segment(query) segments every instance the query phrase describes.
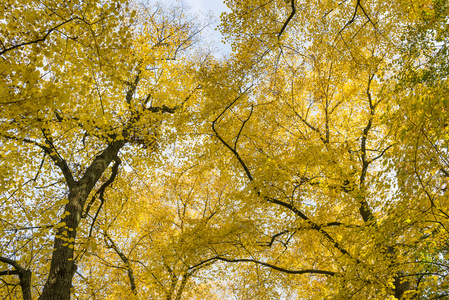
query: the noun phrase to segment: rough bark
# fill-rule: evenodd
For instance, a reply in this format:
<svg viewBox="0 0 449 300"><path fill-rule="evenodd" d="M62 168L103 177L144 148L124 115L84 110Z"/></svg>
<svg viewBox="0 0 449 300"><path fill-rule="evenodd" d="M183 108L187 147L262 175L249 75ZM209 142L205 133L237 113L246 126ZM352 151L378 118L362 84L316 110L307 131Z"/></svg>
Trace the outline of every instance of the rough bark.
<svg viewBox="0 0 449 300"><path fill-rule="evenodd" d="M60 221L66 224L57 230L54 245L54 250L51 262L50 271L42 294L38 300L69 300L72 289L72 282L76 267L74 260L74 251L73 244L76 239L77 232L77 228L80 222L84 206L88 197L95 185L112 161L116 159L118 152L126 142L122 140L111 143L100 155L98 155L86 170L82 178L69 187L68 203L65 207L65 217Z"/></svg>
<svg viewBox="0 0 449 300"><path fill-rule="evenodd" d="M0 262L2 262L10 265L15 268L13 269L15 270L10 270L0 271L0 276L7 275L17 275L19 276L20 284L22 290L22 294L23 300L31 300L31 280L32 272L29 270L22 267L19 263L14 260L4 257L0 257Z"/></svg>
<svg viewBox="0 0 449 300"><path fill-rule="evenodd" d="M31 294L31 282L32 272L29 270L21 270L23 271L19 274L20 284L22 291L23 300L30 300L32 299Z"/></svg>

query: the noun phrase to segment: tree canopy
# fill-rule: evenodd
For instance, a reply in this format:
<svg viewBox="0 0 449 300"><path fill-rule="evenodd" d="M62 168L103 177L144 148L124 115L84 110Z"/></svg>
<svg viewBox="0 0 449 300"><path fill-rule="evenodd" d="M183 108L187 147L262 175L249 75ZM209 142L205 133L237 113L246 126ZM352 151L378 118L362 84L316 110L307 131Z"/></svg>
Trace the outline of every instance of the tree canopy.
<svg viewBox="0 0 449 300"><path fill-rule="evenodd" d="M363 299L442 299L449 296L448 208L449 4L444 0L335 1L271 0L225 1L231 12L222 14L219 29L233 50L226 58L215 55L202 31L212 24L208 18L190 14L185 7L126 1L0 1L0 90L1 96L0 139L0 295L4 299Z"/></svg>

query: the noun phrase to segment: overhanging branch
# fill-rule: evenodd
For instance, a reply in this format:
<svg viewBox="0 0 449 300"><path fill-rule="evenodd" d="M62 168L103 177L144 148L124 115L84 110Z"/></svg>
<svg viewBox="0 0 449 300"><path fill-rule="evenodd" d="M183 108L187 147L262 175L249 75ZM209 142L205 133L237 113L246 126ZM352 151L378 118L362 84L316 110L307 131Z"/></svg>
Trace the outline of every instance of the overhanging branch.
<svg viewBox="0 0 449 300"><path fill-rule="evenodd" d="M245 262L249 262L261 265L281 272L289 274L298 274L296 275L305 274L317 274L324 275L333 276L337 273L336 272L324 270L311 269L297 270L292 270L281 267L268 263L252 259L230 259L218 256L211 258L199 264L198 265L202 264L206 262L215 261L222 261L232 263ZM194 269L197 265L193 266L188 269Z"/></svg>
<svg viewBox="0 0 449 300"><path fill-rule="evenodd" d="M294 16L296 12L296 8L295 5L294 0L292 0L290 1L291 5L291 12L289 16L285 22L284 23L279 33L278 34L278 39L282 38L281 37L281 36L287 27L289 23Z"/></svg>

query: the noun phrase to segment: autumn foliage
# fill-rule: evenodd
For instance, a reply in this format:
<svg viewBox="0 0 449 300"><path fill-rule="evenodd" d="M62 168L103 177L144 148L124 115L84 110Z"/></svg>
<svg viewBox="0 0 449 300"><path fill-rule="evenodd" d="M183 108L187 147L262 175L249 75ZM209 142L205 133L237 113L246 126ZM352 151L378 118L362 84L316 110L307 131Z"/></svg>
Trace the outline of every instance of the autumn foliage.
<svg viewBox="0 0 449 300"><path fill-rule="evenodd" d="M219 29L232 50L225 58L217 55L201 32L212 24L205 16L193 16L185 7L126 1L0 1L0 107L0 296L4 299L380 299L443 299L449 296L449 197L448 115L449 105L449 4L443 0L339 1L265 0L225 1L231 12L222 15Z"/></svg>

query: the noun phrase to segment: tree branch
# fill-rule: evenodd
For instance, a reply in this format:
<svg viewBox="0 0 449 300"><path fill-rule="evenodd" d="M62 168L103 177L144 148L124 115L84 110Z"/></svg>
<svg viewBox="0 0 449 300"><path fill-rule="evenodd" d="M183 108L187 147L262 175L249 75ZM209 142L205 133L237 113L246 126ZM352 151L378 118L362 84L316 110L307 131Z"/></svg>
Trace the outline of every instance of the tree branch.
<svg viewBox="0 0 449 300"><path fill-rule="evenodd" d="M372 161L368 159L367 154L367 150L366 145L369 132L372 126L372 123L376 106L372 100L371 93L370 89L371 83L374 77L374 73L369 77L366 92L369 101L370 113L368 123L364 129L361 139L361 152L362 168L360 178L360 186L363 192L363 189L365 183L365 179L367 174L368 168ZM359 211L365 223L371 222L375 222L375 218L364 195L360 195L359 200L360 204Z"/></svg>
<svg viewBox="0 0 449 300"><path fill-rule="evenodd" d="M237 143L243 129L247 121L251 118L253 111L254 106L252 105L251 104L251 108L249 116L244 120L240 129L235 140L234 147L235 150L237 147Z"/></svg>
<svg viewBox="0 0 449 300"><path fill-rule="evenodd" d="M99 206L95 215L93 219L89 233L89 237L91 237L94 225L104 203L104 194L107 187L112 184L116 177L118 173L118 168L121 163L120 157L116 156L114 160L115 160L114 165L113 165L110 178L105 182L104 182L96 193L98 196L100 200L100 206ZM94 196L89 204L88 203L84 217L87 216L88 213L93 202L95 198L95 196Z"/></svg>
<svg viewBox="0 0 449 300"><path fill-rule="evenodd" d="M214 132L216 136L234 155L237 159L244 170L246 175L250 181L253 181L253 177L252 177L251 173L236 150L236 149L230 146L219 134L215 127L218 120L223 116L225 112L229 109L247 92L251 87L250 87L241 93L223 110L212 123L212 129Z"/></svg>
<svg viewBox="0 0 449 300"><path fill-rule="evenodd" d="M159 112L164 113L168 113L173 114L178 108L178 106L171 107L165 106L167 105L164 105L160 106L152 106L145 109L147 110L154 113Z"/></svg>
<svg viewBox="0 0 449 300"><path fill-rule="evenodd" d="M284 23L279 33L278 34L278 41L281 37L281 36L287 27L289 23L294 16L296 12L296 8L295 5L294 0L292 0L290 1L291 5L291 12L287 19Z"/></svg>
<svg viewBox="0 0 449 300"><path fill-rule="evenodd" d="M104 235L107 240L111 243L110 247L115 251L125 265L127 272L128 277L130 282L130 286L132 291L134 295L137 295L137 290L134 277L132 268L131 268L129 260L123 253L115 244L108 234L105 231Z"/></svg>
<svg viewBox="0 0 449 300"><path fill-rule="evenodd" d="M14 260L4 257L0 257L0 262L2 262L10 265L16 269L14 270L8 270L2 271L0 272L0 276L9 275L17 275L19 276L20 284L22 290L22 294L23 300L31 300L31 275L32 275L31 271L24 268L18 263Z"/></svg>
<svg viewBox="0 0 449 300"><path fill-rule="evenodd" d="M78 17L74 17L63 22L48 30L44 36L35 40L22 43L12 46L8 48L4 48L4 50L0 51L0 55L2 55L12 50L28 45L37 43L46 40L49 35L60 27L74 20L82 20Z"/></svg>
<svg viewBox="0 0 449 300"><path fill-rule="evenodd" d="M250 262L264 266L284 273L291 274L317 274L333 276L337 273L336 272L323 270L310 269L300 270L292 270L281 267L275 265L260 261L252 259L231 259L225 258L218 256L211 258L203 262L216 260L233 263L236 262ZM190 269L195 267L197 266L195 266L188 268Z"/></svg>

